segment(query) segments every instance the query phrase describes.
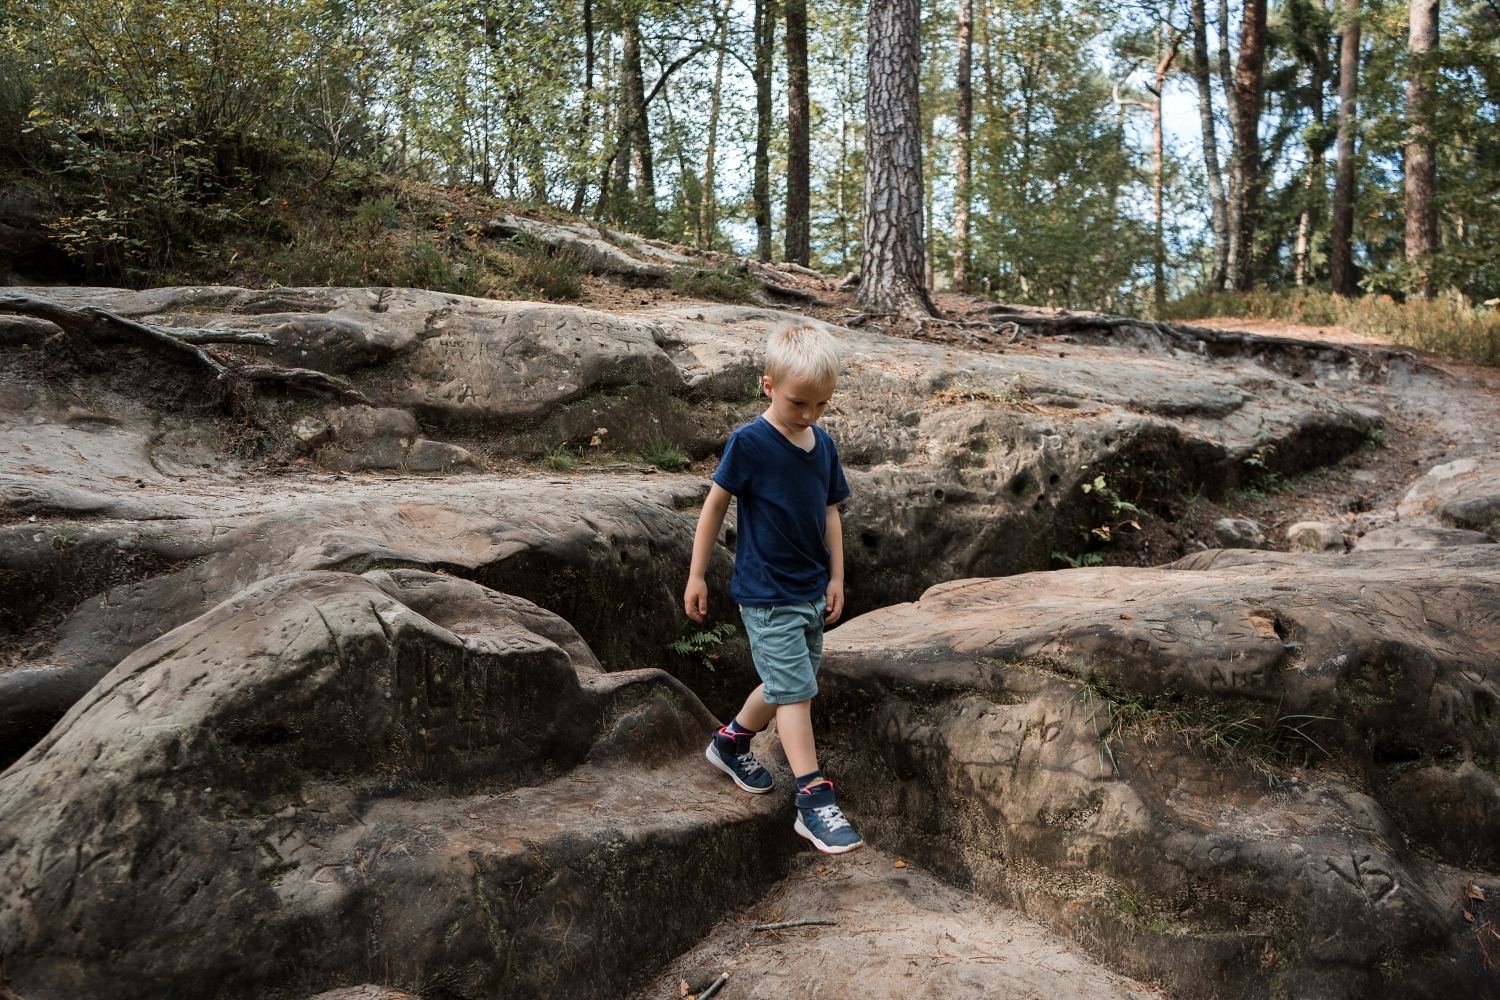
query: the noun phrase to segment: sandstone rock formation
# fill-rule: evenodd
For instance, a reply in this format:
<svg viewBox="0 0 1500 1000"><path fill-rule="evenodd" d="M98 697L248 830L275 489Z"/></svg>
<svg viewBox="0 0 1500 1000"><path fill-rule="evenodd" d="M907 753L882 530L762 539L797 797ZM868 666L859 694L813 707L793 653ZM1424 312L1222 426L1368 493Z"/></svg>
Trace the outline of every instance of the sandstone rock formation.
<svg viewBox="0 0 1500 1000"><path fill-rule="evenodd" d="M1430 551L1381 551L1337 557L1212 550L1167 568L1076 570L942 584L912 603L867 614L829 636L822 689L830 729L841 740L833 772L874 841L1021 908L1082 941L1130 974L1159 981L1181 996L1412 997L1500 986L1474 931L1495 913L1500 862L1500 564L1489 545Z"/></svg>
<svg viewBox="0 0 1500 1000"><path fill-rule="evenodd" d="M702 738L714 721L689 690L661 670L603 672L573 628L530 603L451 577L397 569L367 573L300 572L268 579L127 657L48 737L0 778L0 925L10 986L28 999L301 996L342 985L380 981L432 986L443 996L617 997L651 965L692 944L704 923L762 891L789 839L767 836L776 802L741 796L701 764Z"/></svg>

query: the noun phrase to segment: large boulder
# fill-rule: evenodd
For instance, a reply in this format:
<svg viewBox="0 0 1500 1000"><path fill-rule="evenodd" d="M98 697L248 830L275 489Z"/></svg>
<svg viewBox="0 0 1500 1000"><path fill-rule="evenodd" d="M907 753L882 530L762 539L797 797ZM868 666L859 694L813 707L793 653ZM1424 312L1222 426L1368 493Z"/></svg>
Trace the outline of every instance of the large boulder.
<svg viewBox="0 0 1500 1000"><path fill-rule="evenodd" d="M659 669L604 673L574 629L531 603L451 577L396 569L367 573L301 572L267 579L130 655L67 714L49 736L0 777L0 927L8 986L27 998L294 997L376 981L431 996L618 997L730 908L743 905L783 872L792 836L773 818L786 796L744 797L701 761L702 740L715 721L687 688Z"/></svg>
<svg viewBox="0 0 1500 1000"><path fill-rule="evenodd" d="M1500 853L1500 567L1484 545L1433 551L1384 550L1338 557L1213 550L1164 569L1089 569L956 582L931 589L920 600L863 616L829 635L822 679L826 767L840 776L846 807L869 839L1022 908L1068 934L1118 968L1194 997L1389 997L1482 995L1500 988L1473 931L1495 915Z"/></svg>

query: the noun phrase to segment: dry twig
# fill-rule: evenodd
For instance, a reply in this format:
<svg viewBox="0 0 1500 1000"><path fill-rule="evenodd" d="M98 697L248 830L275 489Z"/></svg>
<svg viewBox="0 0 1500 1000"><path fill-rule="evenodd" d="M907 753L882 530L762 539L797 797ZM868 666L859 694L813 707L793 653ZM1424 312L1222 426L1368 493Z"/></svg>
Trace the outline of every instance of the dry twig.
<svg viewBox="0 0 1500 1000"><path fill-rule="evenodd" d="M836 926L838 922L830 919L810 918L753 925L752 931L772 931L804 926L825 925Z"/></svg>

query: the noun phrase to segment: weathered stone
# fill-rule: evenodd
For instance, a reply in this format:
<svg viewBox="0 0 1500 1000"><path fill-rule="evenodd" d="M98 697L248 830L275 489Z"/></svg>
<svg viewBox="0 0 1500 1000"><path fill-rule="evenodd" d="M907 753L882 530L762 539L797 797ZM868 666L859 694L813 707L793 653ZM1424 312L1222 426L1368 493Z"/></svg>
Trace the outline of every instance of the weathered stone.
<svg viewBox="0 0 1500 1000"><path fill-rule="evenodd" d="M1224 548L1265 549L1269 544L1259 524L1252 520L1232 518L1220 518L1214 522L1213 529L1216 538Z"/></svg>
<svg viewBox="0 0 1500 1000"><path fill-rule="evenodd" d="M479 468L481 464L477 457L464 448L451 444L418 437L413 443L404 458L404 466L408 471L434 473L452 472L465 468Z"/></svg>
<svg viewBox="0 0 1500 1000"><path fill-rule="evenodd" d="M1500 460L1489 458L1462 458L1433 468L1412 486L1397 508L1403 520L1424 515L1433 517L1449 527L1486 533L1493 540L1500 541Z"/></svg>
<svg viewBox="0 0 1500 1000"><path fill-rule="evenodd" d="M1286 530L1286 538L1289 545L1294 549L1313 552L1334 551L1344 551L1346 547L1344 534L1337 526L1319 521L1302 521L1291 524Z"/></svg>
<svg viewBox="0 0 1500 1000"><path fill-rule="evenodd" d="M1479 544L1491 544L1494 540L1484 533L1424 524L1409 525L1401 524L1373 530L1357 540L1354 546L1356 550L1399 548L1426 549Z"/></svg>
<svg viewBox="0 0 1500 1000"><path fill-rule="evenodd" d="M1490 875L1500 863L1494 821L1500 806L1500 565L1483 546L1457 549L1358 553L1340 557L1212 550L1160 570L1076 570L954 583L931 589L920 601L865 615L830 633L820 683L828 737L819 739L826 770L839 776L844 805L868 840L1042 917L1116 966L1187 996L1407 997L1496 990L1500 973L1486 967L1456 906L1466 879L1500 892ZM1480 924L1492 911L1472 900Z"/></svg>
<svg viewBox="0 0 1500 1000"><path fill-rule="evenodd" d="M746 798L702 762L702 743L715 721L679 682L657 669L604 674L571 626L527 602L448 577L401 570L364 575L306 571L264 581L128 657L35 748L0 777L0 929L9 986L29 999L306 996L341 983L382 981L411 991L442 982L445 995L617 996L643 978L651 957L680 951L720 914L746 902L783 871L792 836L767 836L786 795Z"/></svg>

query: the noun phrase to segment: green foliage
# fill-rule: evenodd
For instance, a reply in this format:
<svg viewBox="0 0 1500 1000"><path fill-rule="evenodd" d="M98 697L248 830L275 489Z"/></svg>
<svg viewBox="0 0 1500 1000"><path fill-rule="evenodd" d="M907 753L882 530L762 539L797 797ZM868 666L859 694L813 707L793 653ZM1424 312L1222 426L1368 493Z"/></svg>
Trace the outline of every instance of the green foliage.
<svg viewBox="0 0 1500 1000"><path fill-rule="evenodd" d="M708 670L715 670L723 642L737 633L737 629L732 623L724 622L711 629L693 629L687 632L680 638L666 644L666 649L675 654L693 660Z"/></svg>
<svg viewBox="0 0 1500 1000"><path fill-rule="evenodd" d="M513 282L519 290L536 294L550 301L576 300L582 296L588 265L588 258L576 249L551 247L532 237L522 235L513 242L520 253L520 264L513 276Z"/></svg>
<svg viewBox="0 0 1500 1000"><path fill-rule="evenodd" d="M542 453L542 462L550 468L560 471L569 471L577 465L578 460L566 443L561 443Z"/></svg>
<svg viewBox="0 0 1500 1000"><path fill-rule="evenodd" d="M642 449L642 458L650 464L669 472L679 471L687 467L689 460L687 455L676 445L667 441L658 435Z"/></svg>
<svg viewBox="0 0 1500 1000"><path fill-rule="evenodd" d="M749 274L746 265L727 262L712 268L678 267L669 274L669 281L674 290L684 296L722 302L753 304L761 302L760 283Z"/></svg>

